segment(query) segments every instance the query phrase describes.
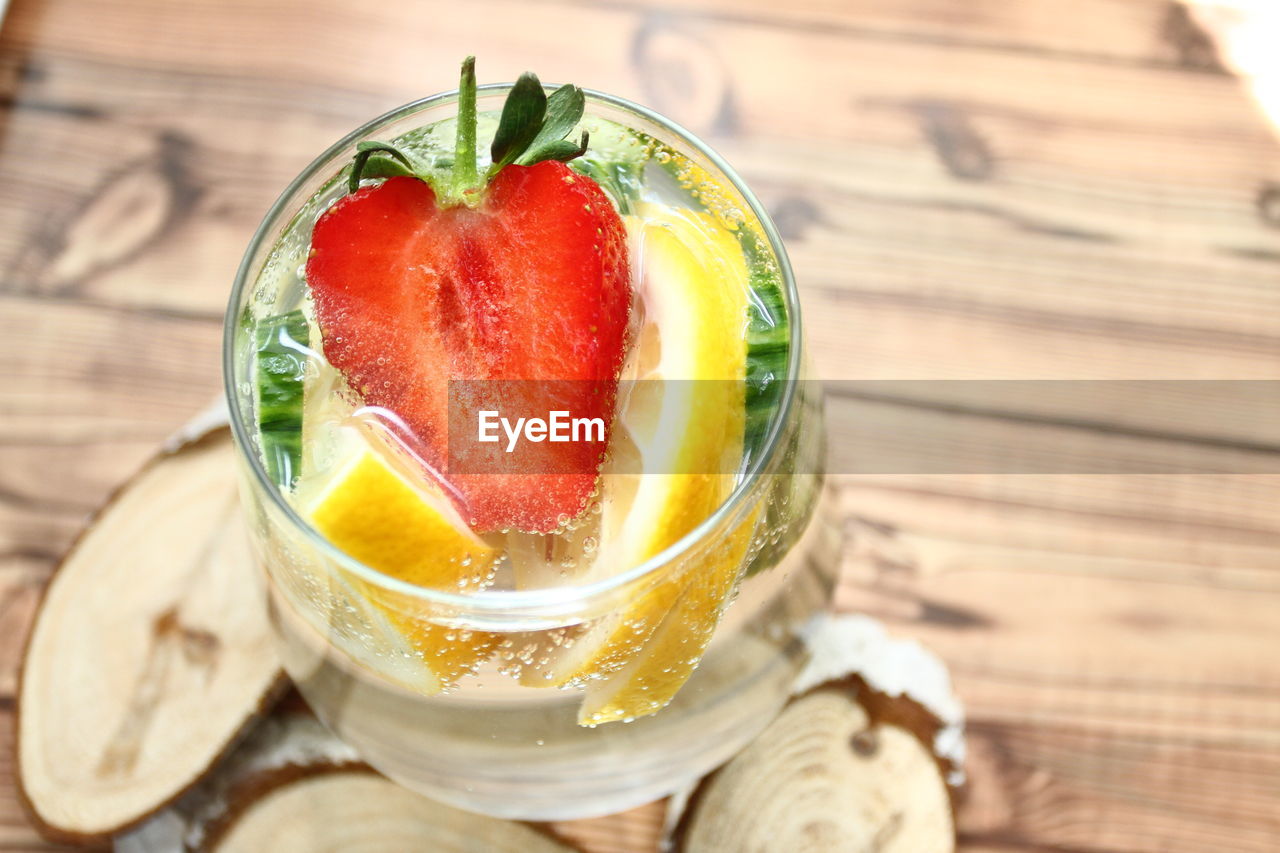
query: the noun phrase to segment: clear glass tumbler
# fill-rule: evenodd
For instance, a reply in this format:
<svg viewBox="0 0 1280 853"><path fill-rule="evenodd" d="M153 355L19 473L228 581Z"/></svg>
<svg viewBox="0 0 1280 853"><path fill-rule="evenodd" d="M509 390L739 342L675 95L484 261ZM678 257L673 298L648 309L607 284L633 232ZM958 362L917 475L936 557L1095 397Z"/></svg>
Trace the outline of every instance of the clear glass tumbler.
<svg viewBox="0 0 1280 853"><path fill-rule="evenodd" d="M474 592L418 587L359 563L325 540L269 475L256 426L253 365L257 327L264 317L297 307L305 298L300 276L287 274L304 258L309 224L342 189L341 173L362 139L390 139L452 118L458 96L453 92L406 105L360 128L325 151L285 190L253 237L236 278L226 321L224 356L226 387L241 466L242 502L267 582L269 606L287 671L319 717L379 771L410 788L455 806L498 816L536 820L586 817L622 810L670 794L726 760L761 730L780 709L805 658L802 629L830 600L835 568L835 527L825 519L822 404L815 384L802 381L802 336L795 284L778 234L758 201L719 156L685 130L642 107L611 96L588 91L585 126L607 138L607 127L621 127L657 144L643 150L654 168L678 157L698 179L724 188L738 220L764 234L769 263L778 276L790 347L777 374L775 402L758 449L745 459L731 496L690 534L653 558L604 579L534 588L494 585ZM686 599L696 595L708 565L732 559L731 593L706 591L712 617L681 623L668 618L653 636L684 650L672 670L697 665L670 703L653 713L593 726L580 724L582 685L559 689L533 685L513 675L548 648L570 642L592 624L645 610L645 603L678 590ZM423 683L423 645L437 644L442 655L457 645L481 642L492 652L476 670L445 691ZM510 87L481 87L479 107L491 117Z"/></svg>

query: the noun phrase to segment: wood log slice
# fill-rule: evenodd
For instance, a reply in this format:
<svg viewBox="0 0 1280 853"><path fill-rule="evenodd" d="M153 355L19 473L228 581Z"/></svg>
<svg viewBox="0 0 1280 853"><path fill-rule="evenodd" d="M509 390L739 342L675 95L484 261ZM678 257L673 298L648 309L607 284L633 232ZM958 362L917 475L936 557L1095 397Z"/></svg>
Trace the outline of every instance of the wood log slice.
<svg viewBox="0 0 1280 853"><path fill-rule="evenodd" d="M257 853L276 850L303 853L397 853L414 850L428 850L440 853L573 853L574 849L538 827L463 811L428 799L399 786L364 767L339 766L327 767L290 767L251 783L235 800L226 820L210 832L203 850L212 853Z"/></svg>
<svg viewBox="0 0 1280 853"><path fill-rule="evenodd" d="M880 853L949 853L955 849L955 831L948 787L935 754L904 727L873 721L850 683L822 685L794 700L754 742L721 768L703 780L693 792L671 836L672 848L683 853L732 850L744 853L826 853L830 851L862 851Z"/></svg>
<svg viewBox="0 0 1280 853"><path fill-rule="evenodd" d="M16 712L18 780L22 798L43 833L58 840L91 844L138 823L185 792L238 740L248 724L285 683L272 642L258 576L239 514L234 453L228 430L217 429L159 455L117 493L87 527L53 575L33 624L23 664Z"/></svg>

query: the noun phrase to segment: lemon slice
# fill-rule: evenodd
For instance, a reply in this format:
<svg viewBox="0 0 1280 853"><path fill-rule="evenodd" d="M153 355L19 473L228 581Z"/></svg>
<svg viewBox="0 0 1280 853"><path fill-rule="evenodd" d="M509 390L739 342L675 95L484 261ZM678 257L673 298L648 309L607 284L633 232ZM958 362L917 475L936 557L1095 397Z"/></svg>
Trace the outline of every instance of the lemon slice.
<svg viewBox="0 0 1280 853"><path fill-rule="evenodd" d="M578 724L588 726L620 720L630 720L659 711L668 704L693 673L709 643L738 576L753 535L758 512L752 512L715 548L690 560L677 583L683 588L676 603L663 617L643 648L612 675L589 686L579 710Z"/></svg>
<svg viewBox="0 0 1280 853"><path fill-rule="evenodd" d="M337 462L321 483L308 484L309 499L305 511L313 526L339 549L368 566L415 586L455 590L479 586L499 554L467 528L443 494L424 481L412 479L399 467L395 454L354 426L336 428ZM413 595L387 589L349 574L338 582L343 593L373 607L367 608L369 628L383 641L384 649L362 650L357 660L383 672L382 659L394 664L400 673L386 672L393 680L426 694L440 691L471 671L492 653L500 638L492 633L462 630L432 621L426 605ZM408 678L403 675L406 647L417 655L425 669Z"/></svg>
<svg viewBox="0 0 1280 853"><path fill-rule="evenodd" d="M744 419L745 340L747 269L738 243L705 214L644 204L639 209L647 221L640 232L642 273L641 294L645 308L645 322L635 354L638 378L619 416L622 447L615 448L617 474L605 468L605 496L622 498L605 502L601 530L616 558L631 565L663 550L709 516L733 488L733 473L741 457Z"/></svg>
<svg viewBox="0 0 1280 853"><path fill-rule="evenodd" d="M645 380L633 386L622 405L602 483L600 550L593 573L602 577L621 572L665 550L712 514L732 490L743 441L747 269L737 242L703 213L642 204L630 226L638 247L645 321L623 375ZM749 530L741 548L731 547L676 570L620 610L590 624L525 684L590 684L579 722L590 724L651 713L665 705L692 671L715 625L740 566ZM676 664L688 661L687 672Z"/></svg>

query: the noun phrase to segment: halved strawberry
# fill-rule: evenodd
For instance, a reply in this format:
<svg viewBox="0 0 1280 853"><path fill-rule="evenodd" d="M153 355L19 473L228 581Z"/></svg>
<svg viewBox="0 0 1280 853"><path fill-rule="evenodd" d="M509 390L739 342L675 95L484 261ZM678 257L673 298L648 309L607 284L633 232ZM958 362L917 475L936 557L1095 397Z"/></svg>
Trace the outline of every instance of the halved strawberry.
<svg viewBox="0 0 1280 853"><path fill-rule="evenodd" d="M582 93L566 86L547 99L535 77L525 74L509 96L500 125L487 185L476 174L474 148L474 72L466 63L459 104L459 148L452 174L422 172L409 156L382 142L362 146L353 170L352 189L316 221L306 271L327 356L368 404L390 410L414 433L425 461L441 477L474 527L482 531L511 528L542 533L581 513L594 489L605 440L519 444L512 453L492 444L499 473L476 473L450 465L449 430L468 426L474 433L480 408L498 409L504 417L540 416L559 410L611 424L631 300L631 279L622 221L599 186L563 164L586 148L562 140L582 116ZM362 175L396 174L380 184L356 189ZM452 385L450 380L530 380L526 382Z"/></svg>

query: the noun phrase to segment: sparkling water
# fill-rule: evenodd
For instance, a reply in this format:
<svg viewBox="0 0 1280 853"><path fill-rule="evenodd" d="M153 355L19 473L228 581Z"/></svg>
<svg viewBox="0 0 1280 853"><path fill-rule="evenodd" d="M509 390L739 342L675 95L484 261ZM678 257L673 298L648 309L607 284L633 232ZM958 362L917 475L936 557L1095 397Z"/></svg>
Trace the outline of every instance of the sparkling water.
<svg viewBox="0 0 1280 853"><path fill-rule="evenodd" d="M764 726L780 707L804 656L799 632L830 600L837 549L820 472L823 443L821 401L801 382L763 473L744 483L756 458L771 451L763 436L749 434L733 476L742 488L741 511L652 573L603 596L576 596L577 586L602 577L613 527L628 522L623 492L598 492L584 512L547 535L507 531L484 536L497 557L459 564L456 593L562 590L564 605L502 612L441 603L351 572L305 526L309 506L347 459L341 436L354 430L394 456L391 467L430 483L414 439L392 414L363 404L324 357L304 277L311 226L346 189L341 172L300 203L267 253L240 315L235 357L240 366L242 407L251 409L255 342L264 323L299 308L311 327L299 361L305 383L300 471L275 485L279 500L246 470L244 495L268 582L270 606L288 671L319 716L384 774L440 800L489 814L539 820L579 817L621 810L669 793L727 759ZM751 208L712 164L686 148L590 111L584 125L592 135L588 162L578 164L615 199L632 235L633 271L639 281L644 219L694 217L719 229L741 253L750 278L744 283L757 326L787 327L787 302L760 298L760 292L784 292L781 269ZM545 686L552 662L567 654L595 622L636 612L636 659L644 657L669 607L636 607L665 589L655 578L677 578L734 555L732 590L709 604L705 627L716 629L693 674L665 708L627 720L582 726L578 715L584 694L603 673L587 672L560 688ZM430 164L451 157L454 121L445 118L402 134L396 142ZM482 641L488 651L471 672L446 685L432 683L431 659ZM648 310L641 293L632 309L633 347L639 347ZM496 119L492 112L481 114L479 139L490 138ZM787 381L781 372L752 378L762 387ZM647 366L631 358L622 379L642 375ZM616 430L610 454L624 455L625 430ZM645 405L620 391L618 408ZM792 340L789 359L801 358L800 341ZM261 434L250 434L259 455L265 452Z"/></svg>

